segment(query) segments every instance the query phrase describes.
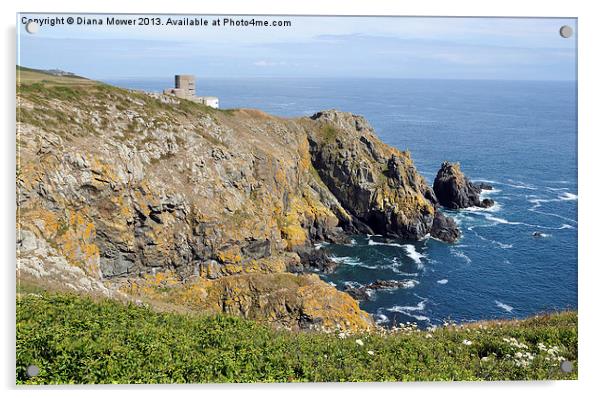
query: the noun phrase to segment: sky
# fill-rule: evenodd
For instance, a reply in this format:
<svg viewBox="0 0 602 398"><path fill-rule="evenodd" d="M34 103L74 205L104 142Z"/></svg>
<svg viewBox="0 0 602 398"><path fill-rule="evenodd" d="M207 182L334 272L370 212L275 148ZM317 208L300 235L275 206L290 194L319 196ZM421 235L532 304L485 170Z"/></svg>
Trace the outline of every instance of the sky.
<svg viewBox="0 0 602 398"><path fill-rule="evenodd" d="M576 76L576 34L569 38L562 38L559 33L560 26L568 25L577 30L577 19L495 18L369 17L229 16L233 20L290 21L290 27L212 26L214 20L222 21L228 16L179 16L157 15L161 20L161 26L120 26L67 24L51 26L44 23L43 19L49 17L84 17L105 20L108 15L19 14L17 18L17 62L23 66L44 69L61 69L94 79L158 78L178 74L193 74L210 78L292 77L349 78L471 79L512 80L574 80ZM166 26L167 19L180 20L187 17L208 21L208 26ZM34 34L26 33L23 18L42 18L39 31ZM138 18L132 15L114 15L118 19Z"/></svg>

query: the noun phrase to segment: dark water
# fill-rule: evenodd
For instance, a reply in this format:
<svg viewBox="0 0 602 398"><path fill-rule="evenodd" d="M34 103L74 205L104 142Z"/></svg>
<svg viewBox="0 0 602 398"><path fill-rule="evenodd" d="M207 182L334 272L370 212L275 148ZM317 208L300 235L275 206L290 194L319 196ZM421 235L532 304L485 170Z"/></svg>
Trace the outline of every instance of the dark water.
<svg viewBox="0 0 602 398"><path fill-rule="evenodd" d="M399 279L416 281L413 287L376 293L360 305L383 323L415 321L422 327L448 320L463 321L482 319L522 317L544 311L577 307L577 173L576 84L571 82L454 81L436 80L386 80L256 79L252 80L208 80L199 82L199 95L219 95L222 108L244 107L257 108L281 116L309 115L320 110L334 108L363 115L370 121L382 141L402 149L409 149L420 172L431 182L442 160L460 161L465 174L474 180L489 181L496 189L487 195L498 203L491 210L472 209L449 213L460 225L463 235L459 243L451 246L432 239L421 241L400 241L387 244L379 237L356 236L352 246L327 246L340 266L336 272L323 278L343 290L348 285L371 283L377 279ZM172 84L170 78L163 81L112 81L115 85L157 91ZM545 235L539 238L532 237L534 230Z"/></svg>

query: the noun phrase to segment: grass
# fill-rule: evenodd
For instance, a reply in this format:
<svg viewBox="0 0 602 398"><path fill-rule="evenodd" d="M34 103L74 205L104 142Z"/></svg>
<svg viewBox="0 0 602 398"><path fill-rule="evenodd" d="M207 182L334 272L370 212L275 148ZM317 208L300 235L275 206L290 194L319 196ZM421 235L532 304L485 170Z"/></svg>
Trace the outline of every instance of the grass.
<svg viewBox="0 0 602 398"><path fill-rule="evenodd" d="M44 83L51 86L61 86L65 85L69 86L80 85L94 85L99 83L97 81L91 80L78 76L57 76L43 71L20 66L16 65L17 83L18 85L27 84Z"/></svg>
<svg viewBox="0 0 602 398"><path fill-rule="evenodd" d="M523 321L493 322L473 326L440 328L430 332L417 330L394 333L364 333L341 338L336 334L310 332L298 333L274 330L254 322L228 316L209 316L160 313L146 308L64 294L38 292L34 294L21 293L17 305L17 339L16 378L18 384L90 383L171 383L353 381L465 380L536 379L575 379L577 375L577 313L565 312L527 319ZM573 361L576 369L568 375L559 371L559 356ZM36 364L41 370L37 377L27 378L25 371L29 364ZM535 354L533 360L520 364L527 352Z"/></svg>
<svg viewBox="0 0 602 398"><path fill-rule="evenodd" d="M322 127L321 131L322 137L326 143L329 143L334 141L338 134L337 130L333 127L329 125L326 125Z"/></svg>

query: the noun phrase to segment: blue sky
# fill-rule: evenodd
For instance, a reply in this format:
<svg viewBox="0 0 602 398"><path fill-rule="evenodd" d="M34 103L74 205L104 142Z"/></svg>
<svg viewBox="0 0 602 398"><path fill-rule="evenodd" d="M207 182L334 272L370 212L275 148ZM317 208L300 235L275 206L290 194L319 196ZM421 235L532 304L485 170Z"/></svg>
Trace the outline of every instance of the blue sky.
<svg viewBox="0 0 602 398"><path fill-rule="evenodd" d="M335 77L542 80L571 80L575 78L576 38L562 39L558 32L561 25L569 25L576 29L576 19L366 17L260 17L269 20L290 20L293 26L280 28L234 27L183 27L163 26L145 27L77 26L42 26L37 35L28 34L18 18L18 64L45 69L58 68L96 79L145 78L171 76L176 73L187 73L208 77ZM49 15L22 14L27 17L43 18ZM197 17L211 20L221 18L215 16ZM163 22L169 16L161 16Z"/></svg>

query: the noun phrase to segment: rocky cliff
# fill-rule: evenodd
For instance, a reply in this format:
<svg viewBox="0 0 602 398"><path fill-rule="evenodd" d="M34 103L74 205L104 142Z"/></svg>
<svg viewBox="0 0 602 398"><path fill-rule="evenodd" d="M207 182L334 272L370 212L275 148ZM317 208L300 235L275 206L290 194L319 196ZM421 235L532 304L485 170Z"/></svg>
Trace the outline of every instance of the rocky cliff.
<svg viewBox="0 0 602 398"><path fill-rule="evenodd" d="M344 240L348 232L378 233L394 237L421 239L429 233L438 235L435 195L414 166L409 154L383 144L363 117L329 110L307 118L289 119L277 118L255 110L216 110L184 100L124 90L83 79L64 79L59 82L44 76L18 86L17 126L18 154L17 185L19 246L42 247L63 265L80 269L88 280L99 281L117 291L137 297L169 301L191 308L216 312L223 311L266 320L289 328L304 328L310 325L347 328L370 328L372 322L350 297L314 277L294 274L322 264L326 258L313 252L313 242ZM45 256L30 257L36 250L18 251L21 276L41 280L57 265ZM174 291L168 298L159 292ZM78 287L78 279L68 283Z"/></svg>

